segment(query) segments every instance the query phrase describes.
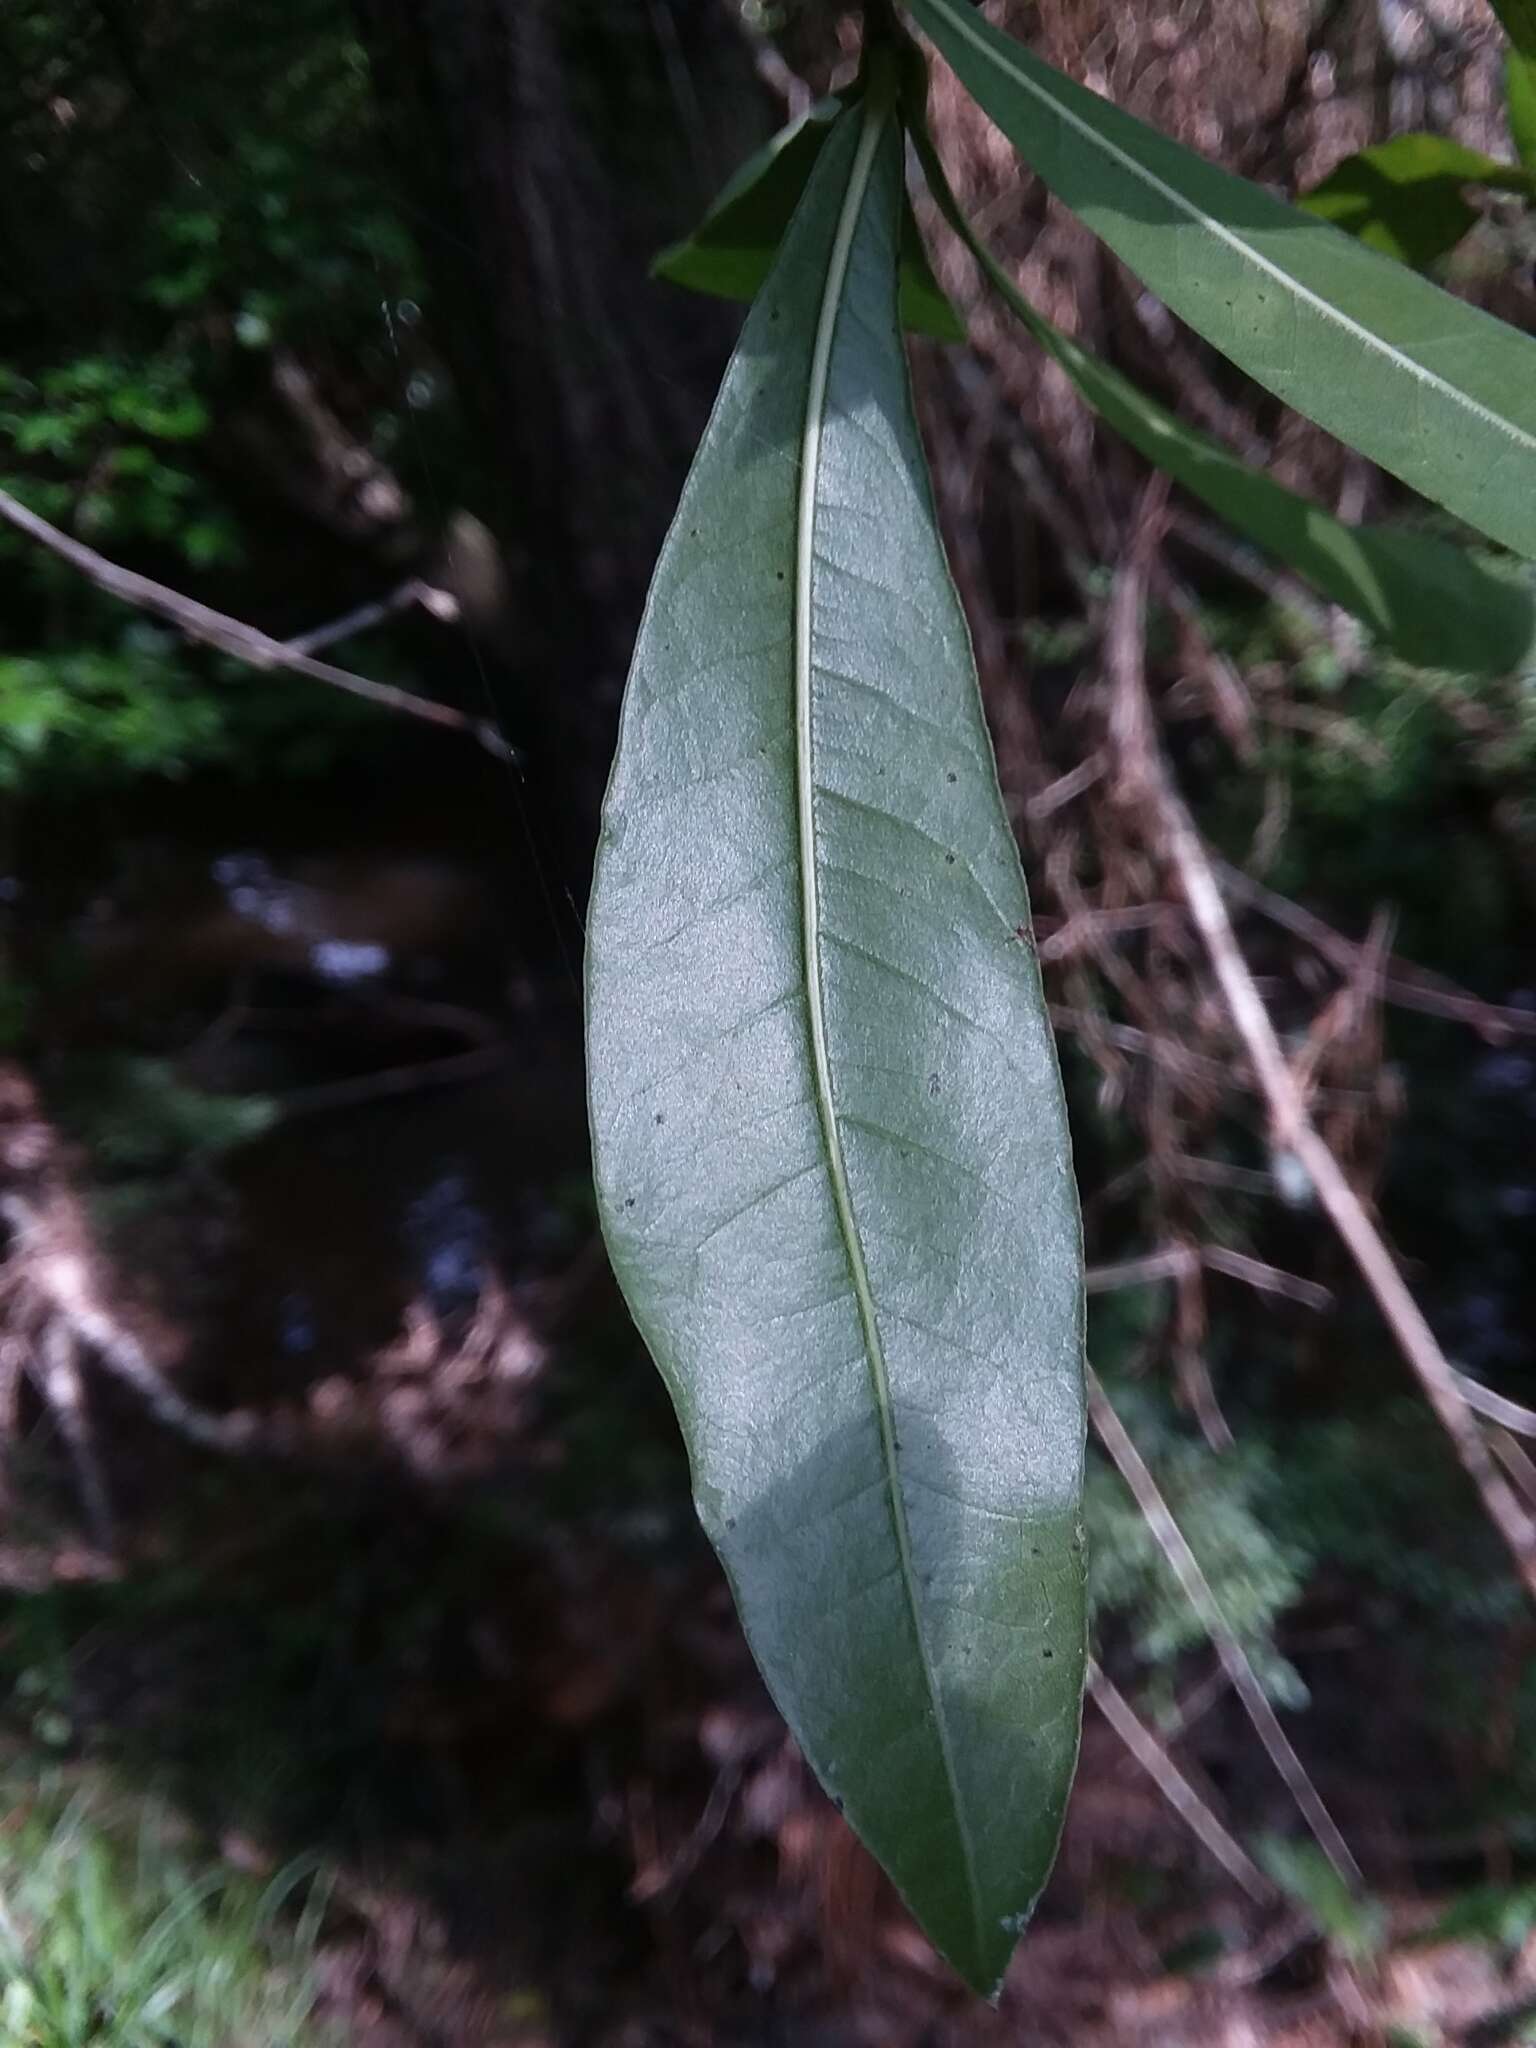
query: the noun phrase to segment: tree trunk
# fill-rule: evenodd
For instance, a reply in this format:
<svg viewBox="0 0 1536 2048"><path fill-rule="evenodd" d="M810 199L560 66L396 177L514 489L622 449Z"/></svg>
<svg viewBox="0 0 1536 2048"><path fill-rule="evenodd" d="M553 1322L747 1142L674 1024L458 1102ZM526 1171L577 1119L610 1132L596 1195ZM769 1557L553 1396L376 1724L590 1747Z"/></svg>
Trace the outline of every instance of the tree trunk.
<svg viewBox="0 0 1536 2048"><path fill-rule="evenodd" d="M354 0L437 304L429 310L471 442L475 513L495 538L496 572L472 578L481 600L470 607L511 739L526 752L526 785L568 887L584 888L619 690L651 565L730 343L730 311L651 282L646 271L654 250L685 230L732 167L770 128L772 115L742 38L717 0Z"/></svg>

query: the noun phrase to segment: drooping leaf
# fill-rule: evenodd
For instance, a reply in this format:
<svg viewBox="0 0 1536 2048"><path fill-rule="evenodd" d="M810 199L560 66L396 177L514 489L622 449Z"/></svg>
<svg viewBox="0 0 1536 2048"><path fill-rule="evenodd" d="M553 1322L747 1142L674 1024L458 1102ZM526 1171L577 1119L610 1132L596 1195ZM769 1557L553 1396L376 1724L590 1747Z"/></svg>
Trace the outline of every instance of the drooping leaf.
<svg viewBox="0 0 1536 2048"><path fill-rule="evenodd" d="M1526 55L1513 49L1506 54L1505 73L1507 112L1512 140L1527 172L1536 180L1536 55Z"/></svg>
<svg viewBox="0 0 1536 2048"><path fill-rule="evenodd" d="M1530 190L1527 173L1447 138L1425 133L1408 133L1351 155L1298 202L1302 208L1399 261L1421 269L1452 250L1480 217L1464 194L1468 183L1495 189Z"/></svg>
<svg viewBox="0 0 1536 2048"><path fill-rule="evenodd" d="M588 937L589 1093L600 1213L616 1276L679 1409L701 1518L725 1563L755 1656L810 1762L949 1959L976 1988L993 1990L1051 1861L1075 1754L1083 1667L1081 1250L1062 1096L1028 930L1027 897L997 784L964 620L945 566L916 428L895 304L903 155L889 87L836 122L733 360L658 567L636 650L601 837Z"/></svg>
<svg viewBox="0 0 1536 2048"><path fill-rule="evenodd" d="M691 235L663 251L652 263L652 274L704 294L746 302L757 296L833 122L858 96L852 88L847 94L825 98L784 128L736 172ZM934 276L909 201L904 198L901 231L900 307L906 328L946 342L964 339L964 327Z"/></svg>
<svg viewBox="0 0 1536 2048"><path fill-rule="evenodd" d="M1240 178L1228 174L1068 79L991 25L964 0L907 0L908 10L952 65L962 82L1044 180L1187 323L1271 391L1464 520L1524 555L1536 557L1536 342Z"/></svg>
<svg viewBox="0 0 1536 2048"><path fill-rule="evenodd" d="M1068 337L1026 299L983 243L959 206L928 133L914 115L913 133L930 190L950 224L974 254L994 287L1097 412L1147 459L1196 495L1230 525L1278 557L1326 596L1357 616L1401 656L1423 666L1501 675L1536 661L1536 597L1453 545L1410 531L1374 526L1348 526L1317 505L1241 462Z"/></svg>

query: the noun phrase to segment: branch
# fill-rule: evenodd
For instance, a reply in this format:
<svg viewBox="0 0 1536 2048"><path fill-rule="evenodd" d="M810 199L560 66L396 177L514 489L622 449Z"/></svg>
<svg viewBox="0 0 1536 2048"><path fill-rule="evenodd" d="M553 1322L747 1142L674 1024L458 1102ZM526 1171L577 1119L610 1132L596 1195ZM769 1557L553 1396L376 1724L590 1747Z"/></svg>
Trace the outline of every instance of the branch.
<svg viewBox="0 0 1536 2048"><path fill-rule="evenodd" d="M0 518L53 552L109 596L165 620L192 641L204 643L258 670L282 669L324 683L392 711L465 733L502 761L515 759L513 750L489 721L472 718L436 701L323 662L256 629L107 559L48 523L7 492L0 490Z"/></svg>
<svg viewBox="0 0 1536 2048"><path fill-rule="evenodd" d="M1511 1036L1536 1036L1536 1012L1484 1001L1447 979L1392 955L1383 964L1377 987L1382 999L1396 1006L1467 1024L1492 1044L1505 1043ZM1362 948L1309 911L1227 863L1218 861L1212 864L1228 892L1307 943L1344 974L1351 974Z"/></svg>
<svg viewBox="0 0 1536 2048"><path fill-rule="evenodd" d="M299 635L292 636L285 644L291 652L307 656L316 654L323 648L372 629L395 614L418 604L440 620L451 621L459 616L459 603L450 593L433 587L414 576L405 580L384 598L364 604L333 620Z"/></svg>
<svg viewBox="0 0 1536 2048"><path fill-rule="evenodd" d="M1185 1279L1202 1267L1229 1276L1259 1291L1278 1295L1320 1312L1329 1308L1334 1300L1329 1289L1226 1247L1215 1245L1176 1244L1120 1263L1088 1268L1085 1277L1086 1292L1090 1295ZM1510 1428L1518 1427L1506 1419L1511 1412L1527 1419L1536 1435L1536 1417L1480 1387L1477 1392L1499 1407L1497 1418ZM1479 1406L1478 1400L1468 1393L1470 1405Z"/></svg>
<svg viewBox="0 0 1536 2048"><path fill-rule="evenodd" d="M1091 1365L1088 1369L1089 1415L1099 1438L1136 1501L1141 1513L1190 1605L1199 1618L1261 1742L1323 1852L1344 1881L1352 1887L1362 1882L1358 1865L1284 1731L1246 1653L1227 1620L1206 1575Z"/></svg>
<svg viewBox="0 0 1536 2048"><path fill-rule="evenodd" d="M1144 810L1149 842L1175 873L1270 1115L1273 1142L1301 1164L1482 1499L1532 1598L1536 1601L1536 1524L1501 1473L1474 1419L1465 1391L1333 1152L1315 1128L1254 979L1241 953L1209 856L1164 760L1146 688L1144 665L1144 604L1149 559L1159 534L1165 490L1150 486L1136 533L1117 577L1106 632L1106 667L1112 687L1111 731L1117 752L1121 794Z"/></svg>
<svg viewBox="0 0 1536 2048"><path fill-rule="evenodd" d="M1107 1722L1171 1807L1247 1895L1257 1903L1271 1903L1277 1896L1277 1889L1184 1776L1165 1747L1091 1658L1087 1668L1087 1689Z"/></svg>
<svg viewBox="0 0 1536 2048"><path fill-rule="evenodd" d="M1522 1406L1493 1391L1463 1372L1452 1368L1453 1378L1462 1397L1470 1408L1511 1433L1529 1438L1536 1438L1536 1412Z"/></svg>

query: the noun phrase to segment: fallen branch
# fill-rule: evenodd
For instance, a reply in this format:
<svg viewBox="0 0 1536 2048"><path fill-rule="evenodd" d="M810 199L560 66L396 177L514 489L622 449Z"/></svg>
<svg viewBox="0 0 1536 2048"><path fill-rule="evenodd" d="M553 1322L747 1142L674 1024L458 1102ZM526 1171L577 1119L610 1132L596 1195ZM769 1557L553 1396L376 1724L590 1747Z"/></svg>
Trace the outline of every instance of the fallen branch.
<svg viewBox="0 0 1536 2048"><path fill-rule="evenodd" d="M1209 855L1168 770L1154 724L1144 673L1144 611L1148 566L1161 526L1166 487L1150 485L1130 549L1117 575L1106 632L1106 667L1113 688L1110 722L1122 799L1141 807L1150 842L1178 880L1269 1114L1273 1144L1298 1162L1371 1293L1506 1545L1529 1593L1536 1601L1536 1523L1501 1472L1476 1424L1466 1393L1334 1153L1316 1129L1234 932Z"/></svg>
<svg viewBox="0 0 1536 2048"><path fill-rule="evenodd" d="M1243 1647L1227 1621L1211 1585L1146 1464L1091 1367L1088 1371L1089 1416L1100 1440L1135 1499L1149 1529L1209 1639L1271 1761L1325 1855L1344 1881L1354 1887L1362 1881L1359 1868L1332 1816L1285 1733Z"/></svg>
<svg viewBox="0 0 1536 2048"><path fill-rule="evenodd" d="M11 1260L24 1262L25 1279L54 1326L68 1334L69 1341L134 1392L151 1416L162 1426L203 1447L231 1453L255 1448L256 1424L246 1413L216 1414L184 1399L150 1358L143 1344L120 1322L103 1301L89 1252L84 1248L84 1227L74 1196L58 1193L48 1207L39 1206L14 1194L0 1196L0 1218L11 1235Z"/></svg>
<svg viewBox="0 0 1536 2048"><path fill-rule="evenodd" d="M1181 1772L1166 1748L1092 1659L1087 1668L1088 1692L1108 1723L1169 1805L1219 1864L1257 1904L1272 1903L1278 1896L1277 1889Z"/></svg>
<svg viewBox="0 0 1536 2048"><path fill-rule="evenodd" d="M110 597L165 620L192 641L202 643L259 670L285 670L334 687L383 708L468 735L500 760L515 760L514 751L490 721L473 718L446 705L332 665L129 569L117 565L47 522L6 491L0 489L0 518L54 553Z"/></svg>

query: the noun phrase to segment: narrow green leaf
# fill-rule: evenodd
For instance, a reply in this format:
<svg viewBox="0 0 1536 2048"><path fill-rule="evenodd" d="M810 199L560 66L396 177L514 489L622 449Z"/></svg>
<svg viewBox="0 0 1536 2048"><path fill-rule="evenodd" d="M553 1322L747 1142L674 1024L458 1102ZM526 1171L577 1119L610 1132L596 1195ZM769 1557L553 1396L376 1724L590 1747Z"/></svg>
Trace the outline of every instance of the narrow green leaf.
<svg viewBox="0 0 1536 2048"><path fill-rule="evenodd" d="M1536 0L1492 0L1493 7L1515 50L1528 58L1536 58Z"/></svg>
<svg viewBox="0 0 1536 2048"><path fill-rule="evenodd" d="M724 1559L758 1663L806 1755L940 1948L973 1986L991 1993L1051 1862L1075 1755L1085 1648L1080 1501L1083 1436L1081 1249L1065 1118L1014 841L999 797L965 624L941 551L901 345L895 287L903 152L888 87L836 123L729 370L659 564L635 653L601 837L588 940L589 1093L600 1213L616 1276L678 1406L702 1521Z"/></svg>
<svg viewBox="0 0 1536 2048"><path fill-rule="evenodd" d="M652 274L704 294L750 302L759 291L833 123L857 94L851 93L822 100L780 131L735 173L692 234L663 251L652 263ZM911 331L944 341L963 340L964 327L934 276L909 202L904 199L901 232L901 312L904 325Z"/></svg>
<svg viewBox="0 0 1536 2048"><path fill-rule="evenodd" d="M963 83L1044 180L1188 324L1274 393L1478 529L1527 556L1536 557L1536 342L1251 184L1224 172L1055 71L960 0L907 0L908 10L952 65Z"/></svg>
<svg viewBox="0 0 1536 2048"><path fill-rule="evenodd" d="M1065 335L1022 295L976 233L958 204L927 130L914 120L914 138L931 192L947 220L971 250L1000 296L1071 379L1087 402L1145 458L1204 501L1222 519L1292 568L1326 596L1359 618L1402 657L1424 666L1502 675L1536 660L1536 602L1530 592L1484 567L1462 549L1413 532L1370 526L1351 527L1262 473L1253 471Z"/></svg>
<svg viewBox="0 0 1536 2048"><path fill-rule="evenodd" d="M1480 217L1464 194L1467 184L1530 191L1527 173L1442 136L1410 132L1352 155L1299 201L1300 207L1399 261L1421 269L1452 250Z"/></svg>
<svg viewBox="0 0 1536 2048"><path fill-rule="evenodd" d="M1536 57L1512 50L1506 54L1505 73L1508 119L1513 142L1527 172L1536 180Z"/></svg>

